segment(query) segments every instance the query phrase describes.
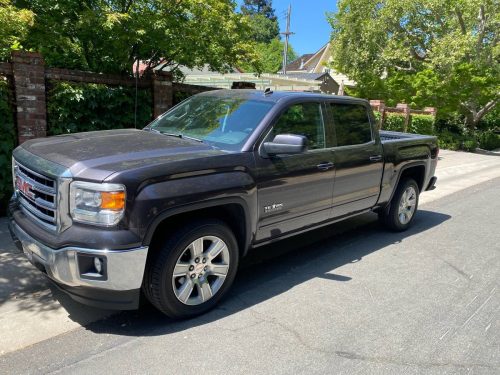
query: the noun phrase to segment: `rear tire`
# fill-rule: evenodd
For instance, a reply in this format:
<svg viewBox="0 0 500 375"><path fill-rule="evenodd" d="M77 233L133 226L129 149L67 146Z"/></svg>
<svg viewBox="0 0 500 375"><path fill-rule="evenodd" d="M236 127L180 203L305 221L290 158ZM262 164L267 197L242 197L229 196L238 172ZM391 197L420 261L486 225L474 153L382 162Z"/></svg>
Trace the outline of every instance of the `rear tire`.
<svg viewBox="0 0 500 375"><path fill-rule="evenodd" d="M234 235L223 221L208 219L190 223L153 247L151 257L148 261L144 278L143 289L147 298L156 308L169 317L176 319L190 318L203 313L211 309L221 300L231 287L237 271L239 259L239 252L237 242Z"/></svg>
<svg viewBox="0 0 500 375"><path fill-rule="evenodd" d="M379 218L384 225L389 229L393 231L399 232L407 230L411 225L417 212L419 196L419 189L417 184L413 178L406 178L399 183L397 188L391 201L389 210L383 210L379 212Z"/></svg>

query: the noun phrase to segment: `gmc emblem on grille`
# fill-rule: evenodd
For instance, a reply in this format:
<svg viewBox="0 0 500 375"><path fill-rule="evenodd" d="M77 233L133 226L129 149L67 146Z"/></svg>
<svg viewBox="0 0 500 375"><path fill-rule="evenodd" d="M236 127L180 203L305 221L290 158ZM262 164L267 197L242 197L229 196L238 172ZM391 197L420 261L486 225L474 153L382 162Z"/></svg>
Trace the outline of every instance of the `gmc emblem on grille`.
<svg viewBox="0 0 500 375"><path fill-rule="evenodd" d="M32 190L33 186L29 183L18 176L16 176L16 188L24 195L29 198L33 200L36 198L35 194Z"/></svg>

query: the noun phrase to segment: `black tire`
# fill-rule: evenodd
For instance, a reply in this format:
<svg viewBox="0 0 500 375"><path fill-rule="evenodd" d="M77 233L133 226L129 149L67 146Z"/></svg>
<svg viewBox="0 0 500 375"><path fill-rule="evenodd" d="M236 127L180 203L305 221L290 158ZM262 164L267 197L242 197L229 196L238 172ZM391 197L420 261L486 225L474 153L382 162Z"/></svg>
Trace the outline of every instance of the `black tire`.
<svg viewBox="0 0 500 375"><path fill-rule="evenodd" d="M415 180L411 178L405 178L399 182L398 186L390 203L390 206L388 210L381 210L379 213L379 219L387 228L393 231L400 232L407 230L411 225L416 215L418 209L419 189ZM415 199L415 207L409 220L405 221L400 219L399 207L404 194L409 188L412 188L416 194Z"/></svg>
<svg viewBox="0 0 500 375"><path fill-rule="evenodd" d="M186 225L150 249L151 255L147 262L143 285L144 294L151 303L155 307L170 318L181 319L197 316L213 308L226 294L232 285L237 271L239 259L239 252L237 242L233 233L223 221L208 219L194 222ZM172 279L175 266L177 262L195 240L207 236L214 236L222 240L226 245L230 261L227 274L220 288L211 298L197 305L188 305L180 301L175 293Z"/></svg>

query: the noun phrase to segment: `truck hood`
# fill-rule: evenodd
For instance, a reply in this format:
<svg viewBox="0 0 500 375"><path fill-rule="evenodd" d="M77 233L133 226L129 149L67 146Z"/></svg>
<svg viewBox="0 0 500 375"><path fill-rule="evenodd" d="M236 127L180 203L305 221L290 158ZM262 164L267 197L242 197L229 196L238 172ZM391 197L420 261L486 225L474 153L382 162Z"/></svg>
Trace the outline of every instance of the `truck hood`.
<svg viewBox="0 0 500 375"><path fill-rule="evenodd" d="M192 140L179 138L141 130L127 129L121 130L99 131L71 134L31 140L23 143L21 147L33 154L61 165L69 169L73 176L80 178L102 181L115 172L139 168L148 165L200 158L225 153L206 144Z"/></svg>

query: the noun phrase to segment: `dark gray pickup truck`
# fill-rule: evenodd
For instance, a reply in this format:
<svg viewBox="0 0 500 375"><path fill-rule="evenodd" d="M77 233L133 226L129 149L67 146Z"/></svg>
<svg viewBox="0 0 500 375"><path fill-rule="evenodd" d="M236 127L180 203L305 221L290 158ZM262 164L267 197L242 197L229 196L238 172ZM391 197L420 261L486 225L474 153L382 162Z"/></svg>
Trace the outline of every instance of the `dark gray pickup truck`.
<svg viewBox="0 0 500 375"><path fill-rule="evenodd" d="M190 317L210 309L226 294L236 275L239 261L249 249L370 211L375 211L389 228L399 231L407 229L414 219L420 192L434 188L438 149L435 137L377 130L370 106L365 100L308 93L266 92L251 90L220 90L193 96L162 115L143 130L119 130L72 134L28 141L13 152L14 195L10 203L10 226L13 237L30 261L77 301L104 308L137 309L141 294L166 315L176 318Z"/></svg>

